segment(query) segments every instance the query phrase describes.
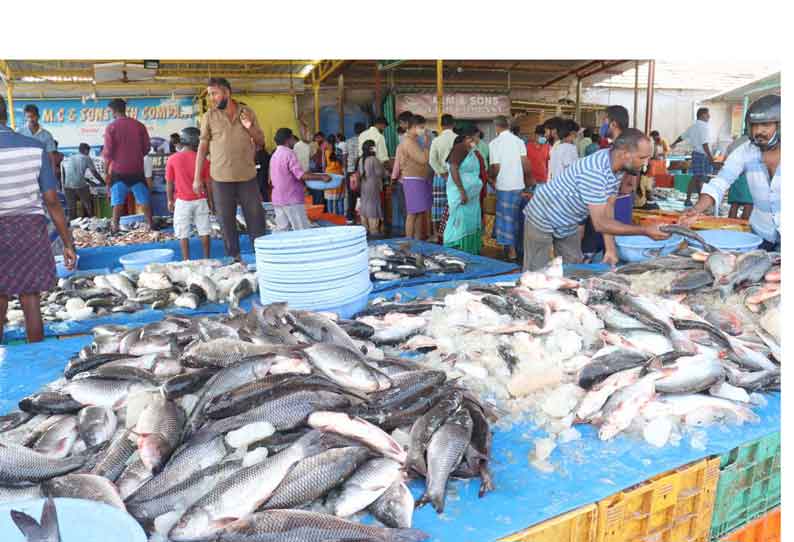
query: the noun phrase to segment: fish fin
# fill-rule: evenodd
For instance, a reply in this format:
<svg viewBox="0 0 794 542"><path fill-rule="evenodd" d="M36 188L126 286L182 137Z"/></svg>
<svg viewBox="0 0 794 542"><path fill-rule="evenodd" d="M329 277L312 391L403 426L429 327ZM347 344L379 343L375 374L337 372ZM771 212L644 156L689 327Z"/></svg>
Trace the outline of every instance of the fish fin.
<svg viewBox="0 0 794 542"><path fill-rule="evenodd" d="M44 540L51 541L60 541L60 534L57 513L54 501L51 497L48 497L44 504L41 519L41 533Z"/></svg>
<svg viewBox="0 0 794 542"><path fill-rule="evenodd" d="M429 503L430 503L430 498L427 492L425 492L415 503L415 509L421 508L423 506Z"/></svg>
<svg viewBox="0 0 794 542"><path fill-rule="evenodd" d="M36 540L42 538L42 529L38 522L32 517L26 513L11 509L10 514L13 521L18 528L28 540Z"/></svg>

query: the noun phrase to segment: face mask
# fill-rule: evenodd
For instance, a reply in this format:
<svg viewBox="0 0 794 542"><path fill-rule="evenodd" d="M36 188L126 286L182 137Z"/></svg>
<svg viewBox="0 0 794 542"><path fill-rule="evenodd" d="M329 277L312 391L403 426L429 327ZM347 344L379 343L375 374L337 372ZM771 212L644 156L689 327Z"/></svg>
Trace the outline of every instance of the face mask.
<svg viewBox="0 0 794 542"><path fill-rule="evenodd" d="M224 110L227 108L228 104L228 98L224 98L218 103L217 108L220 110Z"/></svg>
<svg viewBox="0 0 794 542"><path fill-rule="evenodd" d="M548 139L544 136L540 136L539 138L538 136L537 142L540 144L546 144L547 140Z"/></svg>

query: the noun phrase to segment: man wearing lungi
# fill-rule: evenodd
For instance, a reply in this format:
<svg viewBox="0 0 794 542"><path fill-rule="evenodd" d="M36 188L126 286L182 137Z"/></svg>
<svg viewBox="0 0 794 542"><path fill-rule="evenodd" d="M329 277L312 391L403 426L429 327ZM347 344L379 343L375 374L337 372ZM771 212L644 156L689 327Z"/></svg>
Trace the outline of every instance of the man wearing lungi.
<svg viewBox="0 0 794 542"><path fill-rule="evenodd" d="M43 340L43 326L40 305L40 292L49 290L56 285L55 263L47 230L47 221L44 211L45 204L64 245L63 253L66 269L73 269L76 261L75 249L57 194L57 181L52 168L52 163L43 144L35 139L15 133L7 126L7 112L5 100L0 96L0 342L2 342L3 330L10 296L19 296L24 314L28 342L38 342Z"/></svg>
<svg viewBox="0 0 794 542"><path fill-rule="evenodd" d="M496 191L497 199L493 238L508 251L507 258L512 261L517 261L517 242L523 223L521 212L522 192L532 186L534 182L531 177L531 165L527 158L526 143L510 131L510 123L506 117L500 116L494 120L496 136L489 144L490 165L489 170L489 181Z"/></svg>
<svg viewBox="0 0 794 542"><path fill-rule="evenodd" d="M685 206L692 207L691 198L693 193L700 194L702 188L712 170L713 157L710 150L709 143L710 137L708 123L710 119L709 108L702 107L697 110L697 120L672 144L671 149L683 140L687 141L693 148L691 169L692 177L688 185Z"/></svg>

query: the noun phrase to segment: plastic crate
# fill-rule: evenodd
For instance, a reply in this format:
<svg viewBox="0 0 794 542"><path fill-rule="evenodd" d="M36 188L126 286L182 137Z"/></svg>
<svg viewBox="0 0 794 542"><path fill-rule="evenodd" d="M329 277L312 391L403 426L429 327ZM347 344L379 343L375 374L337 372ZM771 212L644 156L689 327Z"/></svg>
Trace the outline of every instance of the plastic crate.
<svg viewBox="0 0 794 542"><path fill-rule="evenodd" d="M708 542L714 500L719 473L720 458L702 460L655 477L639 485L616 494L598 503L598 519L597 542Z"/></svg>
<svg viewBox="0 0 794 542"><path fill-rule="evenodd" d="M781 542L781 526L780 507L771 511L740 529L720 539L720 542Z"/></svg>
<svg viewBox="0 0 794 542"><path fill-rule="evenodd" d="M548 520L506 537L499 539L499 542L596 542L597 516L597 506L592 504Z"/></svg>
<svg viewBox="0 0 794 542"><path fill-rule="evenodd" d="M721 471L717 491L711 530L711 537L714 541L780 505L781 485L780 453L781 451L780 432L776 432L738 447L719 458Z"/></svg>
<svg viewBox="0 0 794 542"><path fill-rule="evenodd" d="M674 178L672 175L664 174L658 174L654 176L654 184L656 188L674 188Z"/></svg>

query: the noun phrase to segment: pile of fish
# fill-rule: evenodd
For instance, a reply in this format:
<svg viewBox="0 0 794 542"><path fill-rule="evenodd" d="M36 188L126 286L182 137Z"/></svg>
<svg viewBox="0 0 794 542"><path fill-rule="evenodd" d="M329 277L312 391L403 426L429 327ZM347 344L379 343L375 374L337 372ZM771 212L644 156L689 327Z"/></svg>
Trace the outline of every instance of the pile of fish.
<svg viewBox="0 0 794 542"><path fill-rule="evenodd" d="M171 307L195 309L206 303L228 303L233 307L238 307L241 300L256 292L258 285L255 273L249 273L245 264L237 263L223 266L219 260L193 260L163 264L149 264L143 272L127 270L112 274L89 276L78 276L60 279L55 290L42 293L41 306L44 322L74 321L120 313L133 313L147 308L164 309ZM11 326L20 325L24 322L24 315L17 299L9 304L8 320Z"/></svg>
<svg viewBox="0 0 794 542"><path fill-rule="evenodd" d="M170 241L174 239L173 233L140 229L114 234L96 231L92 231L80 229L73 229L72 234L76 248L100 247L109 246L123 246L135 244L145 244Z"/></svg>
<svg viewBox="0 0 794 542"><path fill-rule="evenodd" d="M563 276L560 259L541 272L525 272L517 282L491 285L471 284L437 294L435 298L404 303L384 301L370 306L358 320L376 329L374 336L393 344L394 350L424 353L423 363L456 378L507 414L499 422L505 427L527 418L550 433L550 442L540 443L534 461L539 468L548 469L547 457L555 443L580 438L574 423L590 423L599 427L599 437L606 441L622 433L640 435L654 445L676 444L683 436L691 433L694 445L703 446L703 426L715 423L740 423L758 420L751 407L766 400L757 392L780 389L779 256L761 251L737 254L715 251L705 254L685 248L682 255L665 256L639 264L632 264L602 275L576 279ZM648 282L672 271L678 278L667 282L667 296L634 292L632 282L639 277ZM750 310L732 309L743 296Z"/></svg>
<svg viewBox="0 0 794 542"><path fill-rule="evenodd" d="M426 274L449 274L465 272L466 262L460 258L441 253L429 255L425 255L410 251L410 243L394 248L386 244L370 245L369 252L369 267L372 280L387 281L422 276Z"/></svg>
<svg viewBox="0 0 794 542"><path fill-rule="evenodd" d="M96 500L129 512L155 540L188 541L192 540L409 542L427 539L428 535L411 527L414 507L429 501L440 514L443 510L449 478L481 478L481 496L493 488L488 466L495 410L445 373L404 359L386 357L380 347L394 338L359 321L335 321L326 315L289 309L284 303L221 316L188 318L169 315L164 320L133 329L110 326L95 327L93 341L67 362L63 377L19 402L19 410L0 418L0 502L35 497L70 497ZM410 478L425 478L426 491L417 504L405 482ZM355 520L367 512L381 523L365 525Z"/></svg>

